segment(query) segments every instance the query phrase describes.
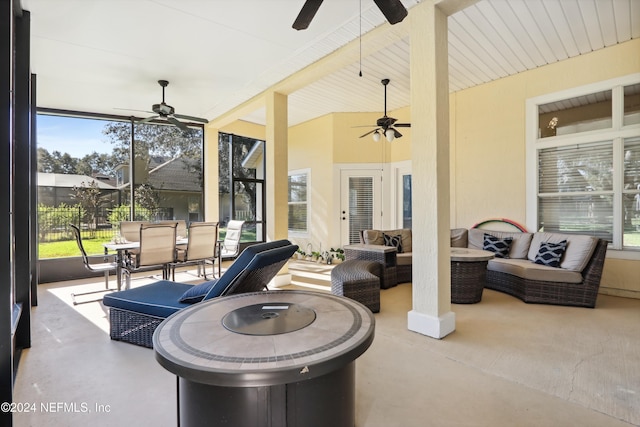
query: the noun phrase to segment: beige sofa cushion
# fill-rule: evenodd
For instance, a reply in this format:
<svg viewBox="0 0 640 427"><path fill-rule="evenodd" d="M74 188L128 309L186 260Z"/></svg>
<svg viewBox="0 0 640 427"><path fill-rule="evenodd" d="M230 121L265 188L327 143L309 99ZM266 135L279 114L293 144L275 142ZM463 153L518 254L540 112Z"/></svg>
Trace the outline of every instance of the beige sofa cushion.
<svg viewBox="0 0 640 427"><path fill-rule="evenodd" d="M496 231L480 229L470 229L468 232L468 248L483 250L484 234L486 233L502 239L509 237L513 239L509 253L509 259L526 259L528 255L533 234L524 232L514 232Z"/></svg>
<svg viewBox="0 0 640 427"><path fill-rule="evenodd" d="M468 243L468 230L464 228L459 228L455 229L451 229L451 240L450 247L459 247L466 248Z"/></svg>
<svg viewBox="0 0 640 427"><path fill-rule="evenodd" d="M364 230L363 233L364 244L380 245L384 245L383 232L379 230Z"/></svg>
<svg viewBox="0 0 640 427"><path fill-rule="evenodd" d="M528 254L528 259L534 261L540 247L541 242L559 243L563 240L567 240L567 246L564 254L560 262L560 268L577 272L581 272L585 268L595 249L598 239L592 236L542 232L536 232L533 237Z"/></svg>
<svg viewBox="0 0 640 427"><path fill-rule="evenodd" d="M524 279L531 280L569 283L581 283L584 279L579 272L536 264L526 259L507 259L493 258L488 263L488 270L515 275Z"/></svg>
<svg viewBox="0 0 640 427"><path fill-rule="evenodd" d="M378 230L364 230L363 233L364 244L384 245L383 233L392 236L400 235L402 243L402 252L412 252L412 238L411 229L398 229L394 230L388 230L384 231Z"/></svg>
<svg viewBox="0 0 640 427"><path fill-rule="evenodd" d="M397 265L399 266L408 265L412 265L412 253L409 253L405 252L397 254Z"/></svg>

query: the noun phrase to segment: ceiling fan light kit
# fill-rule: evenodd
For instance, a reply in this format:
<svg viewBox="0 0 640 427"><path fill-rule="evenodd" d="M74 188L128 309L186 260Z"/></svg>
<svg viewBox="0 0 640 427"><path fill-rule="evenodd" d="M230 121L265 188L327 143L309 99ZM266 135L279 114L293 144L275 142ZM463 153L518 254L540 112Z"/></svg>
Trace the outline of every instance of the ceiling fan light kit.
<svg viewBox="0 0 640 427"><path fill-rule="evenodd" d="M368 132L360 136L360 138L367 136L371 134L374 141L379 142L383 133L387 141L391 142L395 139L404 136L395 127L410 127L411 123L396 123L398 119L387 116L387 87L390 82L390 79L384 79L380 81L384 87L384 116L376 120L376 129Z"/></svg>

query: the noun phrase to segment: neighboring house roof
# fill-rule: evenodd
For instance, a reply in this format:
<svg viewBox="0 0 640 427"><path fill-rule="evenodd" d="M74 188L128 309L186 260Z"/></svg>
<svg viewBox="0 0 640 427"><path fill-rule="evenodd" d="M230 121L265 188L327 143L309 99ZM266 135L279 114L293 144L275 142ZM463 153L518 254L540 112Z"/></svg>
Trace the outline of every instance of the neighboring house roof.
<svg viewBox="0 0 640 427"><path fill-rule="evenodd" d="M103 190L116 190L117 188L99 179L95 179L86 175L51 173L41 173L39 172L37 177L38 187L45 187L68 188L86 186L91 185L91 182L96 182L98 187Z"/></svg>
<svg viewBox="0 0 640 427"><path fill-rule="evenodd" d="M198 192L202 191L201 176L202 173L196 160L187 158L169 158L158 156L151 156L149 164L149 174L147 183L157 190L168 191L185 191Z"/></svg>

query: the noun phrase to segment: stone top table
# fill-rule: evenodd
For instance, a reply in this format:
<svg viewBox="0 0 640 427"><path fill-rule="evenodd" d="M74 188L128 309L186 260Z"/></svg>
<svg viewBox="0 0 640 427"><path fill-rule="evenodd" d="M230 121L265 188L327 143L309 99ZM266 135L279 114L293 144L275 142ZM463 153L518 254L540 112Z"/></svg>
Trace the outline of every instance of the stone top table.
<svg viewBox="0 0 640 427"><path fill-rule="evenodd" d="M451 303L476 303L481 301L482 295L486 280L487 262L494 257L494 253L489 251L456 247L450 249L451 265Z"/></svg>
<svg viewBox="0 0 640 427"><path fill-rule="evenodd" d="M367 350L374 338L375 321L371 311L356 301L318 292L300 291L268 291L227 296L200 303L176 313L165 320L155 331L153 341L156 360L166 369L179 377L179 414L181 425L216 425L216 420L233 421L230 425L262 425L268 420L276 425L306 425L302 420L322 419L325 425L353 425L355 414L355 359ZM297 423L282 421L296 418ZM248 393L246 389L256 390Z"/></svg>
<svg viewBox="0 0 640 427"><path fill-rule="evenodd" d="M495 254L490 251L466 248L459 248L455 247L450 249L451 261L468 262L487 261L494 258Z"/></svg>

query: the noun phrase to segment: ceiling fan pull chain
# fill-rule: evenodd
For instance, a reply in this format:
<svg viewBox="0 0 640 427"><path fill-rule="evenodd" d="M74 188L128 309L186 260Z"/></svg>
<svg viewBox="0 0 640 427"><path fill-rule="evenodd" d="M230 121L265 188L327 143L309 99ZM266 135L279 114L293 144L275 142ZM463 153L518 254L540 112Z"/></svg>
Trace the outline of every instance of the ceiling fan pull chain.
<svg viewBox="0 0 640 427"><path fill-rule="evenodd" d="M360 19L359 40L359 47L360 53L359 51L360 61L360 65L359 76L361 77L363 76L362 71L362 0L360 0Z"/></svg>

